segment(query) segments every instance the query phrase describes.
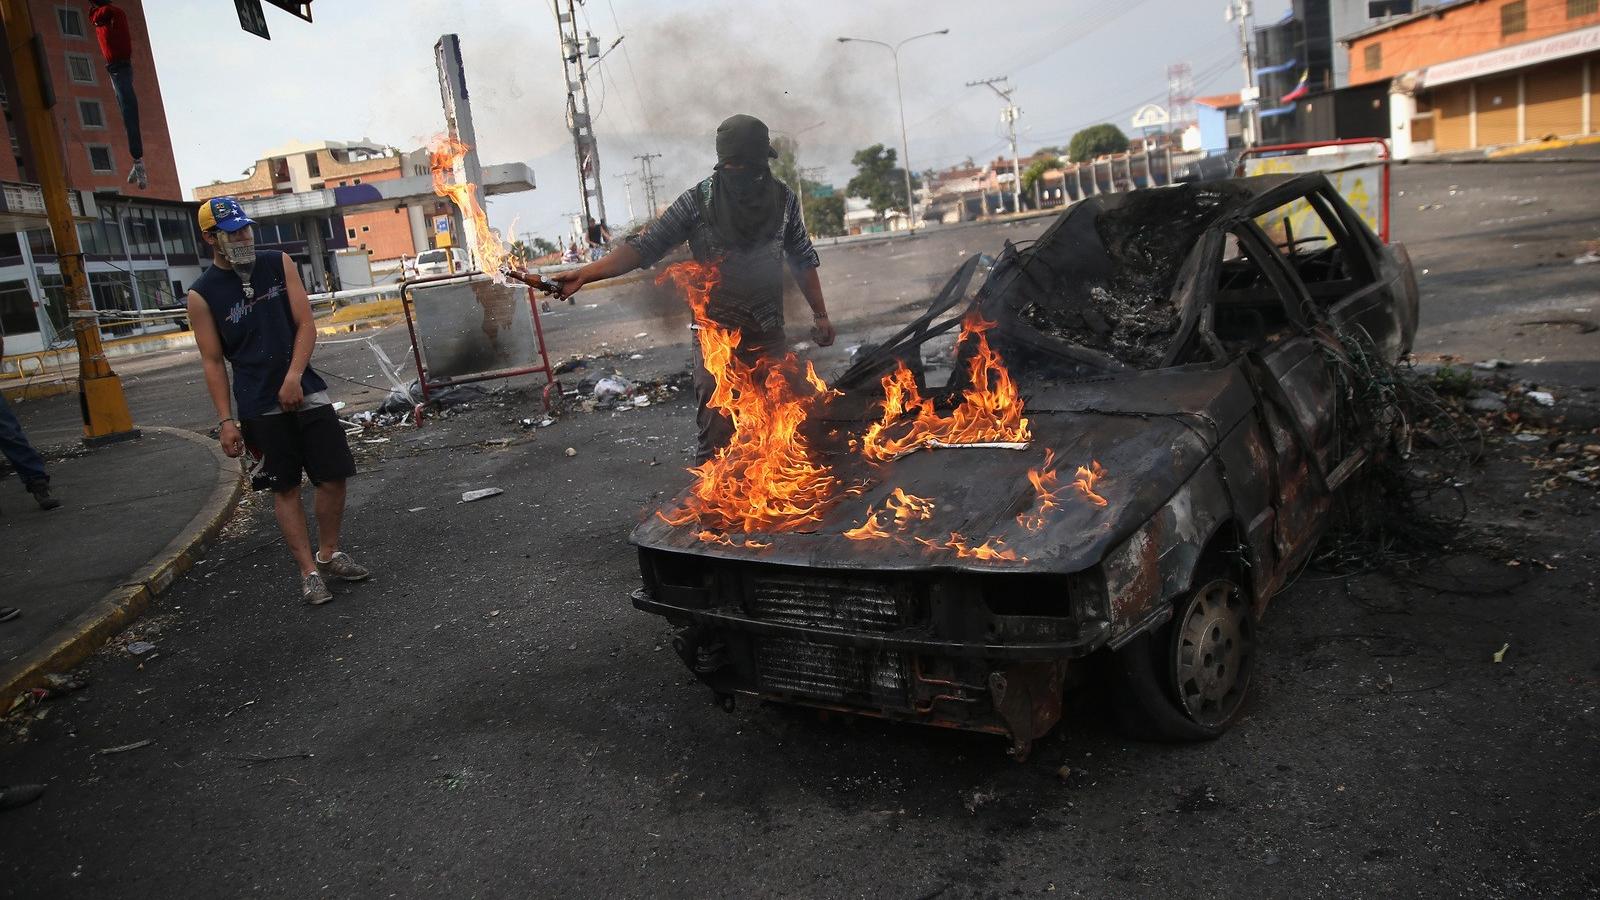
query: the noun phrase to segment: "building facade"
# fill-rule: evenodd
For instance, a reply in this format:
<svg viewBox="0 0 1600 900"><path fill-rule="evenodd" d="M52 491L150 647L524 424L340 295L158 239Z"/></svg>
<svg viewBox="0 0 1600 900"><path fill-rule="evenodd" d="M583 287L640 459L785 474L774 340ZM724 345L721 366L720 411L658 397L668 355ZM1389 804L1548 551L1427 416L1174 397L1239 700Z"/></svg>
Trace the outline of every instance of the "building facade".
<svg viewBox="0 0 1600 900"><path fill-rule="evenodd" d="M54 150L63 160L79 217L78 232L94 304L100 310L155 311L181 301L188 283L200 273L200 244L195 222L196 205L183 200L141 0L118 0L129 25L135 88L138 95L148 188L141 191L126 181L132 160L120 113L84 0L30 0L29 8L55 98L54 114L63 146ZM36 203L35 149L23 131L12 55L0 56L0 106L3 110L9 151L0 153L0 184L5 193L0 216L0 321L8 354L25 353L71 342L64 292L54 243L42 210ZM135 316L102 323L106 338L178 328L171 320L145 320ZM0 28L0 38L8 47L14 39Z"/></svg>
<svg viewBox="0 0 1600 900"><path fill-rule="evenodd" d="M1475 149L1542 139L1588 135L1600 130L1600 102L1596 96L1600 71L1600 0L1461 0L1375 26L1347 38L1353 83L1387 87L1390 104L1389 128L1396 156Z"/></svg>

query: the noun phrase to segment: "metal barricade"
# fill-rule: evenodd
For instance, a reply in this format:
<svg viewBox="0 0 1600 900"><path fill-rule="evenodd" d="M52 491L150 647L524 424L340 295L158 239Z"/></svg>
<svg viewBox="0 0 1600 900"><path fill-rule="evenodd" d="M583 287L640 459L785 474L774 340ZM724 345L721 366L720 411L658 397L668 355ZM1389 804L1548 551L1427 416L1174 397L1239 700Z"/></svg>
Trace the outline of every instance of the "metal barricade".
<svg viewBox="0 0 1600 900"><path fill-rule="evenodd" d="M1239 176L1320 171L1326 173L1333 186L1377 233L1388 244L1390 229L1390 168L1392 157L1388 142L1380 138L1353 138L1335 140L1272 145L1247 148L1240 154L1237 172ZM1306 218L1315 214L1310 207L1305 206Z"/></svg>

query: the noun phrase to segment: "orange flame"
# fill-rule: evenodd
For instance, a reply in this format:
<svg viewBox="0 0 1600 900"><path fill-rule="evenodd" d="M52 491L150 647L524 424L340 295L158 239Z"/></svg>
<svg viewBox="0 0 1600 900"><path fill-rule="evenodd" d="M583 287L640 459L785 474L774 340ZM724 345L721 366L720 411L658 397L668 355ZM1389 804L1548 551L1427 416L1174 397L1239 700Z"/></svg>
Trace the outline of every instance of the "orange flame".
<svg viewBox="0 0 1600 900"><path fill-rule="evenodd" d="M501 280L503 270L508 267L520 267L525 263L502 244L499 232L491 228L477 197L477 185L470 182L455 182L457 166L470 150L469 146L440 133L429 143L430 165L435 193L439 196L449 198L461 212L466 223L467 240L483 271Z"/></svg>
<svg viewBox="0 0 1600 900"><path fill-rule="evenodd" d="M953 551L958 558L973 558L985 561L1010 561L1025 562L1027 558L1019 556L1015 549L1006 546L1001 538L991 538L976 547L970 546L967 539L957 532L951 532L949 538L942 542L918 537L914 539L932 549L947 550Z"/></svg>
<svg viewBox="0 0 1600 900"><path fill-rule="evenodd" d="M865 540L891 537L890 532L884 530L879 521L880 516L885 517L885 524L891 523L902 533L914 521L931 519L935 507L931 500L912 495L897 487L885 501L884 509L876 511L869 505L866 520L860 526L843 532L843 536L852 540Z"/></svg>
<svg viewBox="0 0 1600 900"><path fill-rule="evenodd" d="M1064 488L1058 487L1059 479L1053 451L1047 448L1043 465L1028 471L1027 475L1035 490L1037 497L1036 505L1028 512L1017 517L1018 524L1030 532L1036 532L1043 528L1051 511L1060 507L1061 493ZM1108 506L1108 500L1094 491L1095 484L1105 475L1105 471L1098 461L1091 461L1091 467L1077 466L1075 480L1065 487L1079 490L1091 503L1102 508Z"/></svg>
<svg viewBox="0 0 1600 900"><path fill-rule="evenodd" d="M1105 471L1098 461L1091 461L1091 467L1078 466L1076 470L1076 477L1070 486L1077 489L1091 502L1100 507L1108 507L1108 501L1094 490L1096 483L1104 476Z"/></svg>
<svg viewBox="0 0 1600 900"><path fill-rule="evenodd" d="M818 395L798 396L794 383L802 378L795 355L747 364L735 354L742 334L711 321L706 312L710 296L721 276L714 266L687 260L668 267L656 282L673 281L687 296L697 324L702 363L717 383L708 405L727 416L733 424L733 437L713 458L689 470L697 477L684 506L661 519L674 526L696 523L702 527L701 539L713 529L768 533L794 530L820 521L822 511L839 483L829 467L816 461L800 429ZM827 388L810 369L805 379L819 392Z"/></svg>
<svg viewBox="0 0 1600 900"><path fill-rule="evenodd" d="M1018 388L997 352L992 349L985 334L996 323L984 321L975 311L965 318L957 348L975 340L976 346L968 361L968 384L961 401L948 417L939 415L932 400L923 397L917 387L914 374L902 363L882 381L885 396L879 421L872 424L861 438L862 453L869 459L880 462L890 460L935 442L950 445L996 442L1025 443L1032 439ZM908 416L912 419L908 428L902 421Z"/></svg>

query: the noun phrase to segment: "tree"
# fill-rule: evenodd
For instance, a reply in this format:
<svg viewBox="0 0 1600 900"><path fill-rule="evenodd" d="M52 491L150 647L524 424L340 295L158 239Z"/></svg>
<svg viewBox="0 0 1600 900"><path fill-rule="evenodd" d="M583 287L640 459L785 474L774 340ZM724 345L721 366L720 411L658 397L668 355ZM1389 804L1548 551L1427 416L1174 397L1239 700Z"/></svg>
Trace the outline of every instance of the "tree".
<svg viewBox="0 0 1600 900"><path fill-rule="evenodd" d="M1036 151L1036 155L1044 155L1046 154L1057 157L1067 155L1066 150L1060 146L1052 145L1040 148Z"/></svg>
<svg viewBox="0 0 1600 900"><path fill-rule="evenodd" d="M876 144L854 153L852 163L857 169L857 173L848 183L847 190L850 195L865 198L876 212L880 214L890 209L908 209L905 185L905 171L896 165L897 155L894 149Z"/></svg>
<svg viewBox="0 0 1600 900"><path fill-rule="evenodd" d="M1021 181L1021 190L1023 194L1031 193L1038 182L1048 170L1061 169L1063 165L1058 158L1053 157L1034 161L1023 171Z"/></svg>
<svg viewBox="0 0 1600 900"><path fill-rule="evenodd" d="M1069 155L1072 162L1077 163L1085 162L1106 154L1123 152L1127 150L1129 142L1125 134L1115 125L1108 123L1103 123L1088 127L1074 134L1069 145Z"/></svg>
<svg viewBox="0 0 1600 900"><path fill-rule="evenodd" d="M541 237L534 237L531 243L531 247L534 253L535 257L547 255L558 252L560 248L555 244Z"/></svg>
<svg viewBox="0 0 1600 900"><path fill-rule="evenodd" d="M821 197L813 196L809 192L802 198L808 231L812 234L821 237L835 236L844 234L844 197L838 194Z"/></svg>
<svg viewBox="0 0 1600 900"><path fill-rule="evenodd" d="M519 239L511 244L509 248L510 255L521 261L526 262L532 258L528 244L524 241Z"/></svg>

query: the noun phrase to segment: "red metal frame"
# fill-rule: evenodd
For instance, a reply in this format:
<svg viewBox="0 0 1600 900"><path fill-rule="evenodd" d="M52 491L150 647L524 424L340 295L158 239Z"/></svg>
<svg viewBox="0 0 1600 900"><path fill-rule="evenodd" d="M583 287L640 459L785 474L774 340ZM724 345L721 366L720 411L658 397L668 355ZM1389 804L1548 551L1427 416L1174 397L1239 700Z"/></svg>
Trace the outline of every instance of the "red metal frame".
<svg viewBox="0 0 1600 900"><path fill-rule="evenodd" d="M526 287L541 365L498 370L434 382L429 379L417 336L410 293L411 287L460 279L464 280L485 273L475 271L424 277L402 282L401 298L424 402L416 405L413 418L420 426L422 406L430 399L432 389L484 381L541 373L547 376L541 399L544 410L548 413L560 402L562 390L549 357L543 332L539 304L532 285Z"/></svg>
<svg viewBox="0 0 1600 900"><path fill-rule="evenodd" d="M1380 238L1385 244L1389 243L1391 194L1390 175L1392 156L1389 143L1386 139L1374 138L1356 138L1282 144L1246 148L1240 155L1236 172L1242 176L1245 158L1252 156L1297 152L1328 146L1375 144L1381 148L1382 154L1379 159L1381 170L1381 189L1383 198L1380 214Z"/></svg>

